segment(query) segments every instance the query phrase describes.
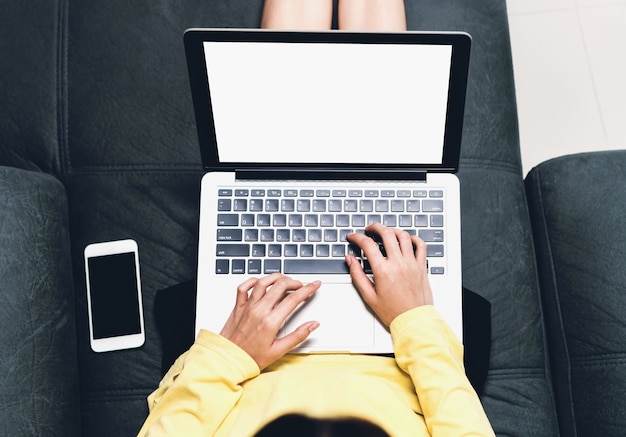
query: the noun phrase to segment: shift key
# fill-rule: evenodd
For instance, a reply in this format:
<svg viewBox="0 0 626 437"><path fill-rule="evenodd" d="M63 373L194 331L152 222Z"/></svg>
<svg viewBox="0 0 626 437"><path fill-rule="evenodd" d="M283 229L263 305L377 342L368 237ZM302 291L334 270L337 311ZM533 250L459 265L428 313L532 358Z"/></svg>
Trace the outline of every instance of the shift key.
<svg viewBox="0 0 626 437"><path fill-rule="evenodd" d="M250 244L217 244L216 255L219 257L248 257L250 254Z"/></svg>

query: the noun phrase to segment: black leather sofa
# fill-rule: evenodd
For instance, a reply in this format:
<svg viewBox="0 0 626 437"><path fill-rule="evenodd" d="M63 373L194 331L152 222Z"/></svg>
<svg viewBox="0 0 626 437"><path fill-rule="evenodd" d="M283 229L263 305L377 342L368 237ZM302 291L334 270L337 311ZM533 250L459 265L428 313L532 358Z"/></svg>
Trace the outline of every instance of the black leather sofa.
<svg viewBox="0 0 626 437"><path fill-rule="evenodd" d="M0 0L0 325L0 435L135 435L147 414L146 397L160 381L163 347L154 310L157 291L193 278L196 271L199 183L202 173L181 36L187 27L258 27L263 0L137 1ZM497 435L539 436L576 435L622 435L625 428L625 352L624 342L626 234L622 224L625 153L592 155L554 161L536 169L524 183L521 171L516 106L505 0L407 0L408 28L416 30L465 30L474 38L461 164L464 284L492 303L490 368L481 398ZM139 243L147 337L141 349L99 354L90 351L82 252L87 243L133 237ZM606 201L588 199L597 191ZM588 202L595 209L580 213ZM574 192L583 192L581 199L572 199ZM602 189L590 185L602 181Z"/></svg>

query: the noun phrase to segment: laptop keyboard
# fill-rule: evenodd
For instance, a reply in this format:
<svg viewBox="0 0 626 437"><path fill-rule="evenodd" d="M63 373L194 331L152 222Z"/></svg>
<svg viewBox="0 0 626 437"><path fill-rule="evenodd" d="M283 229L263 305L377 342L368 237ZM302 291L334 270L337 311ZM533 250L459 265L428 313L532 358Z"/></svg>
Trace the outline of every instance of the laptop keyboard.
<svg viewBox="0 0 626 437"><path fill-rule="evenodd" d="M427 243L429 261L444 258L444 189L386 189L382 190L360 189L289 189L221 188L217 194L217 221L216 274L268 274L276 272L287 274L348 274L348 268L344 260L345 254L352 254L361 259L366 272L370 272L369 266L360 249L348 242L346 236L354 232L364 232L364 228L371 223L378 222L390 227L399 228L420 237ZM445 274L444 268L431 261L430 274Z"/></svg>

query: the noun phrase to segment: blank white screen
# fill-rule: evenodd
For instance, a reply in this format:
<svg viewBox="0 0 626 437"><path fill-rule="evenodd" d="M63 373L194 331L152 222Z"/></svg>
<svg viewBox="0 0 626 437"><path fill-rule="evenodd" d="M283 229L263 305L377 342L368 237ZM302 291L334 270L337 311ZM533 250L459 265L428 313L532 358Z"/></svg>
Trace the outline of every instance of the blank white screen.
<svg viewBox="0 0 626 437"><path fill-rule="evenodd" d="M430 45L292 43L205 42L204 47L220 162L273 163L438 164L442 161L452 46Z"/></svg>

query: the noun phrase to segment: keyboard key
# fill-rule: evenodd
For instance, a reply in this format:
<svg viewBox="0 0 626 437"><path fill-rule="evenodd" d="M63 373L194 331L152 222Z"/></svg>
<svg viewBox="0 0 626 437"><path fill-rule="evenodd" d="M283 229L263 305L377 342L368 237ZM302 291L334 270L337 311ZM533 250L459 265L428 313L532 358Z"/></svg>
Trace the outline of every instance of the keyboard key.
<svg viewBox="0 0 626 437"><path fill-rule="evenodd" d="M250 259L252 260L248 260L248 274L261 274L261 260L255 259Z"/></svg>
<svg viewBox="0 0 626 437"><path fill-rule="evenodd" d="M250 227L254 226L255 222L255 218L254 214L242 214L241 217L241 226L246 227Z"/></svg>
<svg viewBox="0 0 626 437"><path fill-rule="evenodd" d="M356 212L358 204L357 200L351 199L346 199L344 202L344 212Z"/></svg>
<svg viewBox="0 0 626 437"><path fill-rule="evenodd" d="M314 195L314 190L305 189L301 189L303 190L300 190L300 196L303 197L313 197Z"/></svg>
<svg viewBox="0 0 626 437"><path fill-rule="evenodd" d="M295 242L305 242L306 240L306 230L302 229L294 229L292 233L292 241Z"/></svg>
<svg viewBox="0 0 626 437"><path fill-rule="evenodd" d="M402 227L412 227L413 225L413 216L404 214L403 214L399 216L399 226Z"/></svg>
<svg viewBox="0 0 626 437"><path fill-rule="evenodd" d="M285 189L283 193L285 197L297 197L298 195L298 191L294 189Z"/></svg>
<svg viewBox="0 0 626 437"><path fill-rule="evenodd" d="M444 246L442 245L429 244L428 246L427 244L427 257L443 257L444 255Z"/></svg>
<svg viewBox="0 0 626 437"><path fill-rule="evenodd" d="M347 191L345 190L332 190L332 197L346 197L347 193Z"/></svg>
<svg viewBox="0 0 626 437"><path fill-rule="evenodd" d="M218 200L218 211L231 211L232 205L232 199L221 198L219 199Z"/></svg>
<svg viewBox="0 0 626 437"><path fill-rule="evenodd" d="M396 199L391 201L391 212L404 212L404 200Z"/></svg>
<svg viewBox="0 0 626 437"><path fill-rule="evenodd" d="M321 242L322 240L322 230L320 229L310 229L308 232L308 241L311 242Z"/></svg>
<svg viewBox="0 0 626 437"><path fill-rule="evenodd" d="M319 260L315 259L307 260L296 259L298 260L289 259L284 261L284 274L348 274L349 270L347 265L343 259L329 259Z"/></svg>
<svg viewBox="0 0 626 437"><path fill-rule="evenodd" d="M217 257L246 257L250 255L250 244L217 244L216 253Z"/></svg>
<svg viewBox="0 0 626 437"><path fill-rule="evenodd" d="M265 202L265 211L268 212L277 212L279 209L279 200L277 199L266 199Z"/></svg>
<svg viewBox="0 0 626 437"><path fill-rule="evenodd" d="M433 275L441 275L445 274L445 268L443 267L431 267L430 269L430 273Z"/></svg>
<svg viewBox="0 0 626 437"><path fill-rule="evenodd" d="M260 197L261 197L265 196L265 190L263 189L255 189L251 190L251 196Z"/></svg>
<svg viewBox="0 0 626 437"><path fill-rule="evenodd" d="M282 199L281 202L281 211L284 212L291 212L295 211L295 200L293 199Z"/></svg>
<svg viewBox="0 0 626 437"><path fill-rule="evenodd" d="M245 189L236 189L234 193L236 194L233 194L237 197L247 197L249 194L249 190Z"/></svg>
<svg viewBox="0 0 626 437"><path fill-rule="evenodd" d="M414 190L413 193L413 197L419 198L423 198L427 197L427 191L425 190Z"/></svg>
<svg viewBox="0 0 626 437"><path fill-rule="evenodd" d="M268 246L268 250L267 255L270 257L281 257L282 255L282 246L278 244L271 244L269 245Z"/></svg>
<svg viewBox="0 0 626 437"><path fill-rule="evenodd" d="M270 214L258 214L256 218L257 218L257 226L264 227L269 227L271 222L271 218Z"/></svg>
<svg viewBox="0 0 626 437"><path fill-rule="evenodd" d="M339 199L330 199L328 203L328 211L331 212L341 212L342 210L342 201Z"/></svg>
<svg viewBox="0 0 626 437"><path fill-rule="evenodd" d="M334 242L338 241L338 233L336 229L328 229L324 230L324 241L327 242Z"/></svg>
<svg viewBox="0 0 626 437"><path fill-rule="evenodd" d="M326 214L322 214L320 217L320 226L323 227L333 227L334 225L334 220L335 216L334 215Z"/></svg>
<svg viewBox="0 0 626 437"><path fill-rule="evenodd" d="M218 196L221 197L225 197L232 196L232 192L233 193L231 189L219 189L218 192Z"/></svg>
<svg viewBox="0 0 626 437"><path fill-rule="evenodd" d="M372 212L373 210L373 201L368 199L364 199L359 202L359 211L362 212Z"/></svg>
<svg viewBox="0 0 626 437"><path fill-rule="evenodd" d="M414 226L415 227L427 227L428 225L428 216L426 215L415 215Z"/></svg>
<svg viewBox="0 0 626 437"><path fill-rule="evenodd" d="M330 246L326 244L319 244L317 245L316 246L316 257L329 257L330 255Z"/></svg>
<svg viewBox="0 0 626 437"><path fill-rule="evenodd" d="M419 212L420 210L420 202L421 201L412 199L413 200L408 200L406 204L407 212Z"/></svg>
<svg viewBox="0 0 626 437"><path fill-rule="evenodd" d="M276 241L279 242L289 242L290 240L291 230L289 229L280 229L276 230Z"/></svg>
<svg viewBox="0 0 626 437"><path fill-rule="evenodd" d="M332 257L341 257L341 258L345 257L345 254L346 246L342 244L333 244L331 248L331 253Z"/></svg>
<svg viewBox="0 0 626 437"><path fill-rule="evenodd" d="M388 212L389 210L389 201L387 200L376 200L375 205L375 211L378 212Z"/></svg>
<svg viewBox="0 0 626 437"><path fill-rule="evenodd" d="M228 259L220 259L216 260L216 274L227 274L230 272L229 267L230 263Z"/></svg>
<svg viewBox="0 0 626 437"><path fill-rule="evenodd" d="M234 211L247 211L248 206L248 202L247 199L234 199Z"/></svg>
<svg viewBox="0 0 626 437"><path fill-rule="evenodd" d="M443 227L444 225L444 216L442 215L438 215L434 214L430 216L430 226L433 227Z"/></svg>
<svg viewBox="0 0 626 437"><path fill-rule="evenodd" d="M286 244L284 247L284 256L287 257L297 257L298 253L298 246L295 244Z"/></svg>
<svg viewBox="0 0 626 437"><path fill-rule="evenodd" d="M311 208L311 203L309 199L298 199L297 202L297 211L300 212L309 212Z"/></svg>
<svg viewBox="0 0 626 437"><path fill-rule="evenodd" d="M252 247L252 257L265 257L266 255L266 245L262 244L253 244Z"/></svg>
<svg viewBox="0 0 626 437"><path fill-rule="evenodd" d="M259 212L263 211L263 199L250 199L249 206L249 210L252 212Z"/></svg>
<svg viewBox="0 0 626 437"><path fill-rule="evenodd" d="M246 261L242 259L236 259L232 261L231 273L234 274L245 274Z"/></svg>
<svg viewBox="0 0 626 437"><path fill-rule="evenodd" d="M443 198L444 195L443 190L430 190L429 193L429 197L434 198Z"/></svg>
<svg viewBox="0 0 626 437"><path fill-rule="evenodd" d="M258 241L259 237L259 233L258 229L246 229L244 235L244 240L247 241L253 242Z"/></svg>
<svg viewBox="0 0 626 437"><path fill-rule="evenodd" d="M330 190L323 189L320 189L316 190L316 196L319 197L330 197L331 193Z"/></svg>
<svg viewBox="0 0 626 437"><path fill-rule="evenodd" d="M264 274L280 273L281 271L281 261L279 260L265 260L264 263Z"/></svg>
<svg viewBox="0 0 626 437"><path fill-rule="evenodd" d="M274 213L272 222L274 227L283 227L287 226L287 216L284 214L275 214Z"/></svg>
<svg viewBox="0 0 626 437"><path fill-rule="evenodd" d="M444 230L426 229L421 229L418 234L419 237L426 242L444 242Z"/></svg>
<svg viewBox="0 0 626 437"><path fill-rule="evenodd" d="M217 219L218 226L238 226L239 224L239 215L235 214L218 214Z"/></svg>
<svg viewBox="0 0 626 437"><path fill-rule="evenodd" d="M243 233L241 229L227 229L217 229L217 241L242 241L242 235Z"/></svg>
<svg viewBox="0 0 626 437"><path fill-rule="evenodd" d="M379 195L379 191L377 190L365 190L365 197L373 198L374 197L378 197Z"/></svg>
<svg viewBox="0 0 626 437"><path fill-rule="evenodd" d="M350 216L345 214L340 214L342 215L338 215L335 217L336 221L336 226L339 227L346 227L350 226Z"/></svg>
<svg viewBox="0 0 626 437"><path fill-rule="evenodd" d="M302 244L304 245L300 245L300 256L303 257L313 257L314 251L314 246L310 244Z"/></svg>
<svg viewBox="0 0 626 437"><path fill-rule="evenodd" d="M390 198L395 197L395 191L393 190L381 190L381 197Z"/></svg>
<svg viewBox="0 0 626 437"><path fill-rule="evenodd" d="M304 223L305 227L317 227L319 224L319 220L318 215L314 214L306 214L304 217Z"/></svg>
<svg viewBox="0 0 626 437"><path fill-rule="evenodd" d="M288 220L290 221L288 222L290 227L301 227L303 224L303 216L300 214L290 214Z"/></svg>
<svg viewBox="0 0 626 437"><path fill-rule="evenodd" d="M363 193L362 190L349 190L348 192L348 196L351 197L362 197Z"/></svg>
<svg viewBox="0 0 626 437"><path fill-rule="evenodd" d="M430 200L424 200L422 206L423 213L424 212L443 212L443 200L432 200L428 199Z"/></svg>
<svg viewBox="0 0 626 437"><path fill-rule="evenodd" d="M267 192L267 196L270 197L281 197L282 193L283 192L279 189L268 189Z"/></svg>
<svg viewBox="0 0 626 437"><path fill-rule="evenodd" d="M275 233L274 234L274 229L262 229L261 232L261 241L264 242L273 242Z"/></svg>
<svg viewBox="0 0 626 437"><path fill-rule="evenodd" d="M326 212L326 200L324 199L317 199L313 200L313 212Z"/></svg>

